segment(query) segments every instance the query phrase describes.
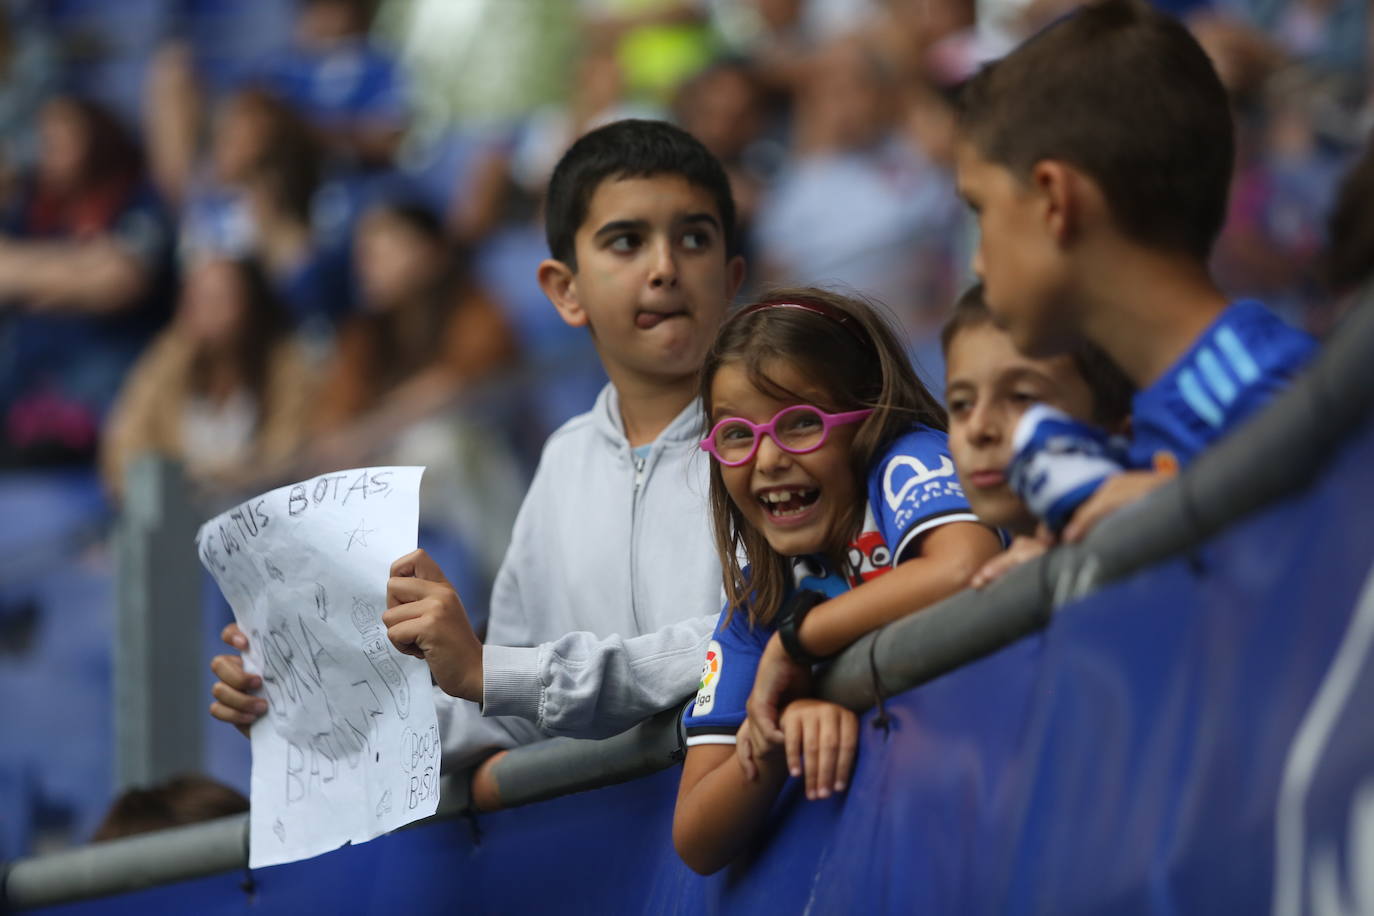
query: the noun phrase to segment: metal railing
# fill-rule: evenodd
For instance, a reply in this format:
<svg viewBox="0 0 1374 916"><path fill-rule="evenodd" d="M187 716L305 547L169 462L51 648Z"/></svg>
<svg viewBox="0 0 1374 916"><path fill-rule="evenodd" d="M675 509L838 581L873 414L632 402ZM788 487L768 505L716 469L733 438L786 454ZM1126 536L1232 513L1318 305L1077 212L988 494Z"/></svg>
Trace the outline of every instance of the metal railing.
<svg viewBox="0 0 1374 916"><path fill-rule="evenodd" d="M966 591L863 637L841 654L818 681L818 695L857 710L912 688L1000 649L1048 624L1056 608L1169 557L1191 552L1224 527L1308 484L1352 432L1370 421L1374 390L1374 296L1367 292L1303 376L1264 413L1199 459L1186 471L1138 506L1103 521L1082 544L1063 547L1018 568L984 591ZM113 893L247 867L246 814L213 822L116 841L14 863L5 875L4 898L14 908L32 907ZM558 738L513 749L492 767L504 803L511 807L630 780L670 767L684 755L679 709L662 713L614 737L598 740ZM439 818L468 809L465 774L446 778Z"/></svg>

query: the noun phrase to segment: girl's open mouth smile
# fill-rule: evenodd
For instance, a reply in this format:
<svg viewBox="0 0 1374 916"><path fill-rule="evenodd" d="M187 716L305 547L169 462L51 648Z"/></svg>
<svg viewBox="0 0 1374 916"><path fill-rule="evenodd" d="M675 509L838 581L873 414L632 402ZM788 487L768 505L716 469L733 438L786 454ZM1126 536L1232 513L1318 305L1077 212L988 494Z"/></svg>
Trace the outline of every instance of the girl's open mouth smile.
<svg viewBox="0 0 1374 916"><path fill-rule="evenodd" d="M819 498L820 492L818 488L796 487L780 487L758 492L756 497L770 520L783 523L799 521L810 515Z"/></svg>

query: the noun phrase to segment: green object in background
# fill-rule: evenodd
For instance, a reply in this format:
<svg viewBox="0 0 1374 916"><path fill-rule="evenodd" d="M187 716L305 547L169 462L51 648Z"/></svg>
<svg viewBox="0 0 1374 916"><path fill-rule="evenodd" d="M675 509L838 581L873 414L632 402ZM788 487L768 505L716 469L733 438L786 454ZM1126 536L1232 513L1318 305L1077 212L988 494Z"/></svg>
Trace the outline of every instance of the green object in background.
<svg viewBox="0 0 1374 916"><path fill-rule="evenodd" d="M714 44L710 30L705 25L649 26L633 30L622 39L617 50L617 58L623 70L627 88L632 95L666 103L680 84L710 63L714 53Z"/></svg>

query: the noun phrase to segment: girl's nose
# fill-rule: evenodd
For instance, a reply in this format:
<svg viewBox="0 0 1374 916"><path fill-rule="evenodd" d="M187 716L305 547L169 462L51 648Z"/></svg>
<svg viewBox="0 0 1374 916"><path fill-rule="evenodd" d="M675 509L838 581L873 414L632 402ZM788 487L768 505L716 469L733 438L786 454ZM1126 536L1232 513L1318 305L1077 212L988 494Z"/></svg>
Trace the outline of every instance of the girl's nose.
<svg viewBox="0 0 1374 916"><path fill-rule="evenodd" d="M780 447L770 435L762 434L755 457L755 467L759 470L765 472L772 472L790 467L792 459L791 454Z"/></svg>

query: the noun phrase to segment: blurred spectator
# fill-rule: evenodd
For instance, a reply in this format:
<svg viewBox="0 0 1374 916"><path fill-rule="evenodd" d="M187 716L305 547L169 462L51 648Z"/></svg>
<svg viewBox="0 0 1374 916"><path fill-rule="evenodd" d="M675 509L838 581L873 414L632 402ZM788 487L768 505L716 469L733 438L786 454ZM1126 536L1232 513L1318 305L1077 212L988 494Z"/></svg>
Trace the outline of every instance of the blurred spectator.
<svg viewBox="0 0 1374 916"><path fill-rule="evenodd" d="M37 122L39 109L49 94L55 90L59 74L56 50L44 31L34 26L27 26L16 20L0 4L0 207L14 190L19 176L33 168L38 152Z"/></svg>
<svg viewBox="0 0 1374 916"><path fill-rule="evenodd" d="M119 397L102 442L101 467L107 489L117 495L122 492L124 475L133 458L150 451L184 463L188 478L202 486L223 492L260 484L262 476L294 456L302 443L315 388L312 369L302 350L289 334L287 315L273 293L262 267L252 260L207 259L198 262L188 276L175 320L149 347L134 368Z"/></svg>
<svg viewBox="0 0 1374 916"><path fill-rule="evenodd" d="M356 229L355 258L361 297L361 308L341 328L336 354L312 422L320 433L307 456L307 473L365 464L421 464L427 466L421 491L420 546L451 563L455 575L471 588L470 616L477 627L485 620L485 596L499 561L525 485L500 426L481 414L483 407L505 406L500 393L490 390L468 410L454 410L458 396L516 362L515 339L503 313L468 276L466 261L445 239L438 213L418 203L389 201L366 210ZM519 426L514 414L504 414L496 422Z"/></svg>
<svg viewBox="0 0 1374 916"><path fill-rule="evenodd" d="M149 60L174 27L176 9L187 0L121 0L115 4L106 0L5 0L13 12L17 8L22 19L52 34L59 48L64 89L99 102L132 125L141 117L144 85Z"/></svg>
<svg viewBox="0 0 1374 916"><path fill-rule="evenodd" d="M1214 270L1225 287L1236 294L1262 298L1297 324L1306 324L1305 311L1322 297L1315 263L1324 244L1325 223L1344 164L1344 159L1318 137L1313 117L1321 86L1294 67L1267 78L1260 105L1239 115L1238 158L1225 230L1214 253Z"/></svg>
<svg viewBox="0 0 1374 916"><path fill-rule="evenodd" d="M292 104L321 131L331 151L350 162L366 168L389 166L393 161L409 119L404 81L394 58L368 38L377 0L301 0L293 46L265 62L261 76L264 84Z"/></svg>
<svg viewBox="0 0 1374 916"><path fill-rule="evenodd" d="M578 0L588 44L609 49L624 74L630 96L661 104L667 101L681 81L708 63L713 50L706 0Z"/></svg>
<svg viewBox="0 0 1374 916"><path fill-rule="evenodd" d="M572 86L566 102L541 107L530 113L502 142L492 144L481 154L469 182L459 187L450 208L450 222L459 240L470 244L494 232L501 223L534 221L542 195L555 164L570 144L586 132L613 121L631 117L652 118L660 116L656 109L626 101L626 88L621 66L609 45L591 46L575 63Z"/></svg>
<svg viewBox="0 0 1374 916"><path fill-rule="evenodd" d="M342 466L365 458L402 429L448 404L462 387L512 362L515 354L512 334L500 310L470 281L464 260L449 249L438 214L420 204L394 202L377 205L365 213L356 230L354 254L360 286L361 312L348 320L340 331L337 352L314 419L315 429L333 434L318 444L315 457L325 465Z"/></svg>
<svg viewBox="0 0 1374 916"><path fill-rule="evenodd" d="M976 40L974 0L925 0L919 4L900 0L885 0L880 13L865 32L875 52L901 83L935 74L949 85L969 77L980 60Z"/></svg>
<svg viewBox="0 0 1374 916"><path fill-rule="evenodd" d="M949 176L920 149L895 132L897 91L879 61L860 42L848 40L831 46L814 61L812 73L798 97L792 135L792 155L759 210L755 237L767 281L843 287L888 303L898 312L909 334L934 331L934 322L924 320L936 303L950 302L952 285L938 284L939 297L932 301L924 257L912 257L922 243L956 231L962 216Z"/></svg>
<svg viewBox="0 0 1374 916"><path fill-rule="evenodd" d="M146 789L128 789L117 798L92 838L93 842L98 842L207 821L249 811L249 800L231 787L199 774L184 774Z"/></svg>
<svg viewBox="0 0 1374 916"><path fill-rule="evenodd" d="M1264 33L1285 55L1325 72L1358 78L1365 69L1369 47L1371 23L1368 0L1214 0L1216 8Z"/></svg>
<svg viewBox="0 0 1374 916"><path fill-rule="evenodd" d="M234 255L250 252L255 242L255 231L243 192L249 178L275 148L304 146L307 141L297 116L283 103L265 90L250 88L234 92L221 103L211 126L209 145L201 161L163 163L157 170L166 195L183 202L182 225L182 248L193 253L205 250ZM158 113L155 108L149 130L156 134ZM156 156L159 144L150 139L149 150Z"/></svg>
<svg viewBox="0 0 1374 916"><path fill-rule="evenodd" d="M700 140L722 163L729 177L737 209L738 229L741 238L747 239L763 188L775 176L786 150L779 139L770 136L769 113L764 88L752 65L746 59L722 59L696 74L680 87L673 106L677 123Z"/></svg>
<svg viewBox="0 0 1374 916"><path fill-rule="evenodd" d="M242 188L253 235L252 252L264 263L276 289L289 310L294 324L310 337L332 336L333 326L351 307L351 294L348 284L349 264L346 243L318 224L316 208L322 186L320 149L306 130L286 129L243 176Z"/></svg>
<svg viewBox="0 0 1374 916"><path fill-rule="evenodd" d="M138 149L114 116L93 102L62 95L45 104L39 122L40 156L37 168L21 190L0 235L0 351L0 419L6 428L0 466L87 461L92 457L103 416L129 365L167 316L172 268L172 233L159 204L143 177Z"/></svg>
<svg viewBox="0 0 1374 916"><path fill-rule="evenodd" d="M253 255L262 262L295 323L315 333L327 333L349 305L347 252L342 242L317 229L315 222L316 201L323 182L324 152L311 129L285 102L261 88L245 88L228 96L215 121L208 155L191 173L178 174L175 166L165 162L163 172L173 191L184 189L181 247L189 257L207 253L236 257Z"/></svg>
<svg viewBox="0 0 1374 916"><path fill-rule="evenodd" d="M815 52L839 40L860 34L872 26L885 0L717 0L716 24L730 50L753 61L762 80L772 89L789 92L799 87L809 77L811 60Z"/></svg>

